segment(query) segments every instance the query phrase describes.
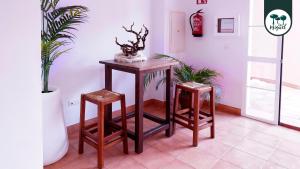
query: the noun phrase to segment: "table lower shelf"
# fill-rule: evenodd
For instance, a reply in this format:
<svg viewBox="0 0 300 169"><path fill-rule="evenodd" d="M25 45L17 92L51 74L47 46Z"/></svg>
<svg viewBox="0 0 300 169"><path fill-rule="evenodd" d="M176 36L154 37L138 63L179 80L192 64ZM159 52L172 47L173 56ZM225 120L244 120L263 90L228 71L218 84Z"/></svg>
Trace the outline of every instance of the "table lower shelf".
<svg viewBox="0 0 300 169"><path fill-rule="evenodd" d="M148 130L143 132L144 136L142 137L145 139L153 135L165 130L170 129L170 123L164 119L161 118L153 115L149 113L145 112L144 111L143 117L147 119L152 121L158 124L160 124L159 125ZM111 123L110 124L111 127L119 130L122 127L117 123L121 122L121 117L115 117L117 118L113 118ZM135 132L131 130L127 130L128 137L135 140L136 136ZM127 119L134 118L135 116L135 112L131 112L127 114Z"/></svg>

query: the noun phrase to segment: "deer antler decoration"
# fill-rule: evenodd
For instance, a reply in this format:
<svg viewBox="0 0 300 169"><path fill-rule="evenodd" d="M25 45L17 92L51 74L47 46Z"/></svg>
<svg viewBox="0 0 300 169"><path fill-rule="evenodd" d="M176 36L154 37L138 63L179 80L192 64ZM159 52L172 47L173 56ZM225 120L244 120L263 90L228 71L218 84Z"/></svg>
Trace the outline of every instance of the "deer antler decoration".
<svg viewBox="0 0 300 169"><path fill-rule="evenodd" d="M130 56L128 55L135 56L136 56L138 51L146 49L145 48L146 37L148 36L149 32L149 31L145 25L144 24L142 29L138 32L134 31L133 29L134 23L133 23L130 28L131 29L127 29L124 25L123 28L126 32L128 32L134 34L136 37L136 41L130 41L132 40L127 41L131 44L120 44L118 41L117 36L115 41L117 45L119 45L125 56ZM143 27L145 29L144 34L145 35L141 35L143 31ZM140 44L142 41L142 46L140 46Z"/></svg>

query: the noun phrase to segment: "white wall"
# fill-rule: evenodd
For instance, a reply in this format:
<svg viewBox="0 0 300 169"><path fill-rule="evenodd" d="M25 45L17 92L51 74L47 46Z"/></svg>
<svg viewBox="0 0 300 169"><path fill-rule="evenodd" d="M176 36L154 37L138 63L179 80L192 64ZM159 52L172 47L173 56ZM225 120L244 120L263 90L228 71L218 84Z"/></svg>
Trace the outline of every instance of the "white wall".
<svg viewBox="0 0 300 169"><path fill-rule="evenodd" d="M40 7L36 0L19 1L13 0L3 2L0 8L0 15L1 21L0 34L1 39L0 46L1 52L0 56L1 60L0 65L0 91L1 95L0 100L0 131L1 135L0 142L0 169L42 169L42 152L41 95L40 75L41 77L40 63Z"/></svg>
<svg viewBox="0 0 300 169"><path fill-rule="evenodd" d="M166 0L168 11L181 11L186 12L188 18L193 13L202 8L205 13L204 16L204 37L200 38L194 38L192 35L189 23L189 19L186 20L187 35L186 40L186 52L182 54L174 54L183 59L186 63L190 64L195 68L201 68L206 67L217 70L224 76L217 81L222 87L222 96L221 103L239 108L242 107L244 79L246 75L246 64L248 36L248 21L249 1L233 0L222 1L216 0L209 0L207 5L196 5L195 2L178 0ZM215 36L215 23L214 21L217 16L223 17L222 16L226 17L231 16L240 16L240 36L228 37ZM169 12L167 12L165 20L167 26L169 22L168 19ZM166 28L165 35L168 41L168 28ZM168 44L166 41L165 45L166 51L168 48Z"/></svg>
<svg viewBox="0 0 300 169"><path fill-rule="evenodd" d="M75 44L71 45L73 49L69 52L55 61L50 74L50 84L59 87L62 92L66 124L70 125L78 122L79 116L79 105L72 106L68 106L68 101L79 101L80 94L86 92L93 91L104 88L104 66L97 63L99 60L112 59L115 53L119 52L119 48L114 41L115 36L124 41L129 38L128 34L121 29L122 25L129 26L132 22L136 22L136 28L138 28L143 24L147 25L150 30L150 34L148 38L145 54L151 56L156 53L162 53L169 54L169 11L174 10L184 11L188 16L200 8L204 8L205 14L205 36L202 38L192 38L188 18L186 24L187 37L186 52L174 55L191 64L196 68L207 67L215 69L221 73L224 77L218 82L222 85L223 91L222 103L237 107L241 107L242 103L242 86L243 76L240 72L245 72L245 62L247 51L247 43L248 1L233 0L223 1L212 0L206 5L197 5L193 2L189 1L175 0L128 0L124 1L116 0L103 2L95 0L77 2L62 0L61 6L68 3L81 4L86 6L90 9L88 22L80 26L79 30L76 34ZM235 14L239 14L241 18L241 36L237 37L215 37L213 31L213 20L216 14ZM120 92L125 93L127 98L127 105L134 105L134 76L129 74L113 72L113 90ZM159 91L155 91L155 82L146 90L144 100L153 98L164 100L164 89L162 86ZM95 117L95 106L89 104L88 109L88 118ZM114 105L114 109L118 109L119 105Z"/></svg>
<svg viewBox="0 0 300 169"><path fill-rule="evenodd" d="M155 17L159 17L159 13L155 13L153 18L151 10L158 11L157 8L161 11L163 6L153 6L154 3L159 3L159 1L146 0L142 1L138 0L129 0L123 1L119 0L101 1L97 0L81 1L82 2L75 1L71 2L66 0L61 0L61 5L67 5L67 3L81 4L89 7L88 17L88 22L81 25L76 33L77 37L74 44L70 45L73 49L56 60L51 70L50 79L50 84L61 88L64 106L65 120L68 126L79 122L79 105L72 106L68 106L68 101L73 100L78 101L81 93L98 90L104 87L104 66L99 64L99 60L113 59L114 55L120 51L119 47L115 44L115 37L117 36L119 40L125 42L130 38L135 38L122 29L122 25L129 26L135 21L135 29L139 30L144 23L149 28L150 32L144 53L149 56L157 51L161 51L161 46L158 39L163 36L163 32L159 34L152 33L160 30L160 26ZM127 105L134 105L134 76L129 74L113 72L113 90L119 92L125 93ZM88 109L88 118L95 117L95 106L89 104ZM155 97L151 86L145 94L145 100ZM118 110L119 103L113 107Z"/></svg>

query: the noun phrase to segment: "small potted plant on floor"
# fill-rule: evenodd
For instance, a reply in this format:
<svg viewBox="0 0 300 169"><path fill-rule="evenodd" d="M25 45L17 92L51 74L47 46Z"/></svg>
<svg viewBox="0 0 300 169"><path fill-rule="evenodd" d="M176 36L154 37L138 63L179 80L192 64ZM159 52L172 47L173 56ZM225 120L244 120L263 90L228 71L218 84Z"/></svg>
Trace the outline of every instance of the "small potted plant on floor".
<svg viewBox="0 0 300 169"><path fill-rule="evenodd" d="M41 61L43 89L42 90L42 102L43 124L43 153L44 165L48 165L55 162L64 156L68 149L68 140L66 128L64 122L62 105L60 99L60 92L58 88L48 86L49 73L54 60L69 50L64 47L73 41L74 35L72 31L76 30L75 26L85 21L87 10L87 8L83 6L72 6L58 7L59 0L41 0L42 29L41 32Z"/></svg>
<svg viewBox="0 0 300 169"><path fill-rule="evenodd" d="M195 70L192 66L188 65L181 61L173 57L165 55L158 55L157 54L156 59L161 59L163 58L175 60L179 62L179 66L175 67L174 68L174 76L172 80L173 83L194 82L212 85L216 88L216 94L217 100L219 99L221 94L221 90L219 86L218 85L214 83L216 78L221 75L217 72L213 70L207 68L203 68L199 70ZM192 97L191 99L191 94L187 92L182 92L179 99L180 99L180 104L182 108L188 108L191 103ZM164 72L155 72L150 74L146 74L145 79L145 86L149 85L151 81L157 77L159 75L164 75ZM157 82L156 87L157 90L161 84L162 85L166 81L166 77L164 76ZM208 100L209 96L208 94L202 96L201 103L202 105L204 100Z"/></svg>

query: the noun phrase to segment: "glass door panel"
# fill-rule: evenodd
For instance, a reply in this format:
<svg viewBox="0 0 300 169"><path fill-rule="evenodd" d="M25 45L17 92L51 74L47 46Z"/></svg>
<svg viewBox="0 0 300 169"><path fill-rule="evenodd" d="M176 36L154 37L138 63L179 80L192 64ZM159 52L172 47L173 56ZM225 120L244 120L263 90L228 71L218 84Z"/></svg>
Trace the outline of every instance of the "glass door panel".
<svg viewBox="0 0 300 169"><path fill-rule="evenodd" d="M255 62L249 61L248 64L248 69L247 86L250 87L265 90L269 90L275 92L276 90L276 64L259 62Z"/></svg>
<svg viewBox="0 0 300 169"><path fill-rule="evenodd" d="M248 43L247 75L245 83L245 99L242 114L248 117L274 124L278 124L278 120L279 108L278 109L279 101L280 78L281 58L281 39L282 38L270 35L265 29L264 26L264 1L260 0L250 0L250 9Z"/></svg>
<svg viewBox="0 0 300 169"><path fill-rule="evenodd" d="M264 26L264 17L261 16L264 16L264 1L262 0L250 0L250 11L249 24L252 26Z"/></svg>
<svg viewBox="0 0 300 169"><path fill-rule="evenodd" d="M246 92L246 101L245 114L246 116L260 120L274 124L276 121L277 110L278 100L277 102L278 97L276 97L277 91L278 82L277 77L277 63L272 63L260 61L248 61L247 83Z"/></svg>
<svg viewBox="0 0 300 169"><path fill-rule="evenodd" d="M273 122L275 117L275 113L273 113L277 110L275 109L276 103L276 92L274 91L265 90L253 88L249 88L248 86L247 91L247 100L246 115L250 117L258 119L272 123Z"/></svg>
<svg viewBox="0 0 300 169"><path fill-rule="evenodd" d="M278 56L278 37L270 35L266 30L265 27L261 26L263 27L249 27L249 42L248 55L252 57L272 58L277 58Z"/></svg>
<svg viewBox="0 0 300 169"><path fill-rule="evenodd" d="M280 122L286 125L292 126L300 129L300 75L299 71L300 63L299 40L300 34L300 21L295 19L294 19L292 28L290 32L284 37L284 49L282 75L282 84L281 105ZM300 18L300 1L296 0L298 1L293 1L293 7L294 5L293 14L294 18Z"/></svg>

